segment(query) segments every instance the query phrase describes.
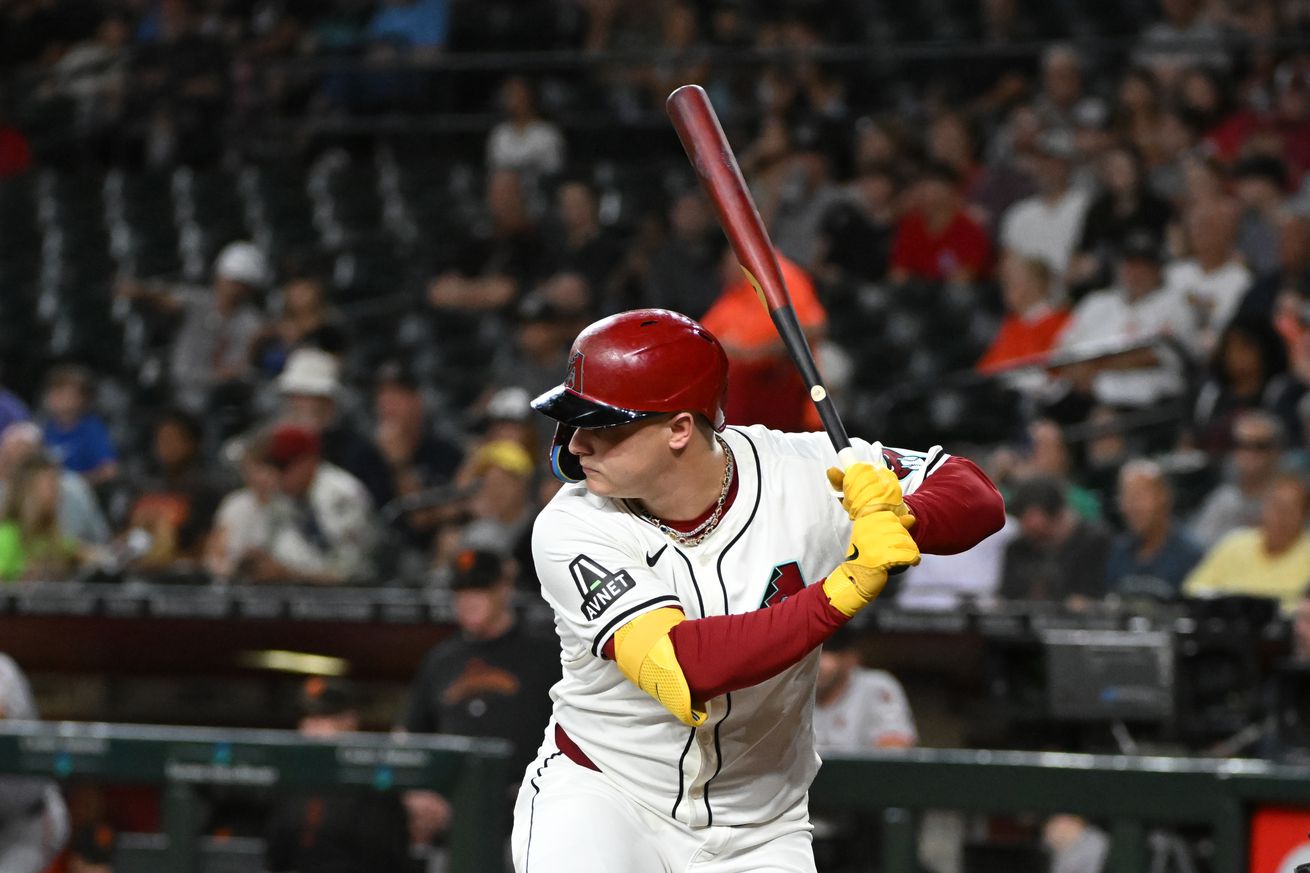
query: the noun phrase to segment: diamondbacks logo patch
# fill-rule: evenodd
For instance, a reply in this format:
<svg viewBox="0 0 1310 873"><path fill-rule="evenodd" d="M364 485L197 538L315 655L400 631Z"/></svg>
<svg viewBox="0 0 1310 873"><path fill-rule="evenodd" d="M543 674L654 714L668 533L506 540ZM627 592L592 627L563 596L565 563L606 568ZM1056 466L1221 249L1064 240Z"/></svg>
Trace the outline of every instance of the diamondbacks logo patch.
<svg viewBox="0 0 1310 873"><path fill-rule="evenodd" d="M909 460L903 455L892 450L884 449L883 454L884 461L888 469L892 470L898 480L904 480L912 472L905 461Z"/></svg>
<svg viewBox="0 0 1310 873"><path fill-rule="evenodd" d="M793 561L773 567L770 581L761 604L761 608L766 608L781 603L791 596L800 593L806 586L798 564Z"/></svg>
<svg viewBox="0 0 1310 873"><path fill-rule="evenodd" d="M569 361L564 384L566 388L582 394L583 388L585 354L576 351L571 357Z"/></svg>
<svg viewBox="0 0 1310 873"><path fill-rule="evenodd" d="M606 611L621 596L635 587L635 582L626 571L612 572L586 555L579 555L570 563L569 568L582 599L582 611L587 620L594 620Z"/></svg>

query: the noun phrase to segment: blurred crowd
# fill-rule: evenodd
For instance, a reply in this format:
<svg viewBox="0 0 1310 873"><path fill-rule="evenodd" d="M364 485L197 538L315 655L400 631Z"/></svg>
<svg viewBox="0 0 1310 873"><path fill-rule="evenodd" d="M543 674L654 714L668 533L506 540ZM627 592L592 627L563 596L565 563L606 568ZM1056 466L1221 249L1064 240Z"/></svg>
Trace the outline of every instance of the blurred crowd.
<svg viewBox="0 0 1310 873"><path fill-rule="evenodd" d="M156 355L128 378L70 353L13 376L0 403L0 573L7 579L89 578L116 571L241 582L444 584L459 550L485 547L517 558L533 586L526 545L534 514L557 487L543 467L546 433L527 403L561 378L571 337L594 317L634 306L664 306L703 319L732 358L729 421L793 429L817 428L814 412L668 132L594 164L597 135L575 124L578 106L604 107L616 128L640 123L679 82L702 81L726 122L825 376L859 433L918 448L937 440L984 463L1008 496L1012 524L967 556L929 560L903 578L897 598L921 607L973 600L1050 600L1074 607L1106 598L1223 592L1276 598L1291 610L1310 579L1306 473L1310 410L1310 57L1303 6L1251 0L1164 0L1145 17L1126 8L1037 10L1018 0L942 6L941 37L959 41L960 57L896 65L842 50L919 32L913 10L869 18L859 3L543 1L498 17L502 5L449 2L24 2L5 5L5 80L42 82L0 102L0 176L54 190L67 154L42 137L60 124L111 174L162 168L244 167L239 123L251 113L309 110L365 117L378 106L483 118L476 163L428 167L464 204L430 220L404 198L423 169L381 132L367 146L383 205L353 226L332 168L348 182L361 146L304 153L315 217L304 242L290 246L252 206L223 239L195 269L109 268L95 279L115 319ZM457 97L436 99L423 75L461 52L581 49L568 72L466 77ZM406 265L388 297L399 308L383 319L345 291L389 262L360 260L367 245L403 226L410 244L381 250ZM278 62L331 57L342 62L306 80ZM80 108L57 123L37 110L60 102ZM623 180L657 178L636 196Z"/></svg>

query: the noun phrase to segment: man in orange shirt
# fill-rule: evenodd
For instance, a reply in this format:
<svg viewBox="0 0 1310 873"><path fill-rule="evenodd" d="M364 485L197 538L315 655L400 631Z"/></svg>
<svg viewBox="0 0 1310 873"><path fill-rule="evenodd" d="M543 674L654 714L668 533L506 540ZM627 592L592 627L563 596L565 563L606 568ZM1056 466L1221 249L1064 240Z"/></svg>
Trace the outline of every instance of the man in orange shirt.
<svg viewBox="0 0 1310 873"><path fill-rule="evenodd" d="M729 358L729 385L724 414L729 424L759 423L774 429L791 432L818 430L820 423L806 387L789 358L768 313L729 249L722 260L725 288L701 321L704 327L720 340ZM821 337L826 326L826 312L818 299L812 279L796 263L777 253L778 263L798 319L812 346Z"/></svg>
<svg viewBox="0 0 1310 873"><path fill-rule="evenodd" d="M1001 264L1000 273L1003 298L1007 313L991 345L976 366L982 373L993 373L1024 361L1040 362L1051 350L1071 318L1068 309L1053 306L1050 298L1051 272L1044 262L1008 253Z"/></svg>

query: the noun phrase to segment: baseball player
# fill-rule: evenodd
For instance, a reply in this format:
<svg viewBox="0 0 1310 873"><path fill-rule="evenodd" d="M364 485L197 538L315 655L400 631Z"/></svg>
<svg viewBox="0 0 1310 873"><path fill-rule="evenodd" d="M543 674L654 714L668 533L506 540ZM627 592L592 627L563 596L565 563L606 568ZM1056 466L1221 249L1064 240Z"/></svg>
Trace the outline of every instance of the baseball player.
<svg viewBox="0 0 1310 873"><path fill-rule="evenodd" d="M878 595L890 569L917 562L920 551L948 553L967 549L1002 526L1004 506L995 488L973 464L934 449L926 453L894 451L855 441L866 462L882 452L887 468L859 463L843 473L834 468L835 454L824 434L788 434L757 426L725 428L723 411L728 364L719 342L698 323L666 310L635 310L604 319L583 330L572 347L565 382L532 403L558 423L551 455L556 475L569 481L536 520L532 549L544 596L554 609L563 667L543 745L525 774L516 804L511 853L517 873L814 872L806 793L819 765L812 726L818 645Z"/></svg>

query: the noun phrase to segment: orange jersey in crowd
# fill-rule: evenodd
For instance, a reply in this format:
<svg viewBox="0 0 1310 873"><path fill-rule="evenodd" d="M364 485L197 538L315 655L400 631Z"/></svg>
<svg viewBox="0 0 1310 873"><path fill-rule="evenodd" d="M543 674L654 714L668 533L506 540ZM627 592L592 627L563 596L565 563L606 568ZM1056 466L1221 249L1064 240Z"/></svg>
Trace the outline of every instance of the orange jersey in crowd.
<svg viewBox="0 0 1310 873"><path fill-rule="evenodd" d="M767 310L744 276L728 285L701 321L704 326L718 338L728 352L730 363L728 397L725 413L730 424L761 424L784 431L803 431L818 430L820 423L805 385L787 355ZM799 265L778 253L779 266L799 322L808 335L822 330L826 324L826 312L819 300L812 280Z"/></svg>

